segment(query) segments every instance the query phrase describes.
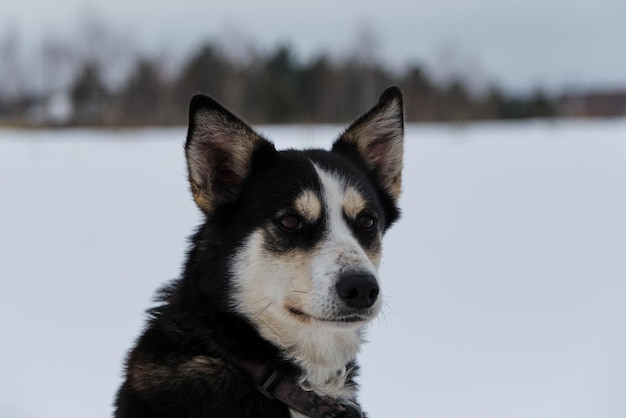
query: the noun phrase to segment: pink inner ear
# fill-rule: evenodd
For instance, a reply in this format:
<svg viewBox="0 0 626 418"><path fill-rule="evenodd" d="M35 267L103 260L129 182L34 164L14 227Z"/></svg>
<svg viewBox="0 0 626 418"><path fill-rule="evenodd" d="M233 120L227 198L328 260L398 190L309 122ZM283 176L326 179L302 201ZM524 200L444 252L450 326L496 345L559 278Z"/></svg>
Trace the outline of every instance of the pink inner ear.
<svg viewBox="0 0 626 418"><path fill-rule="evenodd" d="M225 150L219 147L214 147L209 154L209 169L211 172L211 177L214 181L225 184L229 186L240 187L243 181L240 175L237 174L232 165L233 163L232 156Z"/></svg>
<svg viewBox="0 0 626 418"><path fill-rule="evenodd" d="M236 174L227 164L221 164L216 167L214 176L217 181L228 185L229 186L240 187L242 183L241 177Z"/></svg>
<svg viewBox="0 0 626 418"><path fill-rule="evenodd" d="M376 168L380 170L385 163L388 159L388 155L391 150L391 144L394 138L390 135L383 135L371 141L366 147L365 152L367 155L368 160L372 162Z"/></svg>

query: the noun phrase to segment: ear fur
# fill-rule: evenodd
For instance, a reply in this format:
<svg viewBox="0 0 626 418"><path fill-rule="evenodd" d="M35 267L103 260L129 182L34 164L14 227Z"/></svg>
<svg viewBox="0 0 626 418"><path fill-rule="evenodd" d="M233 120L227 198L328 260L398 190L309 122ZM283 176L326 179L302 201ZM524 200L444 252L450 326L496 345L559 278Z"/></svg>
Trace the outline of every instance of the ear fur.
<svg viewBox="0 0 626 418"><path fill-rule="evenodd" d="M401 191L401 180L403 153L404 123L402 95L400 90L396 87L389 87L383 93L375 106L351 124L338 140L333 144L333 151L348 154L353 154L355 150L365 163L366 166L372 173L397 206Z"/></svg>
<svg viewBox="0 0 626 418"><path fill-rule="evenodd" d="M243 183L248 174L252 155L262 143L272 145L256 133L244 122L235 116L210 97L202 95L196 95L191 99L189 114L189 126L185 149L190 184L195 202L207 215L211 215L218 205L234 200L238 194Z"/></svg>

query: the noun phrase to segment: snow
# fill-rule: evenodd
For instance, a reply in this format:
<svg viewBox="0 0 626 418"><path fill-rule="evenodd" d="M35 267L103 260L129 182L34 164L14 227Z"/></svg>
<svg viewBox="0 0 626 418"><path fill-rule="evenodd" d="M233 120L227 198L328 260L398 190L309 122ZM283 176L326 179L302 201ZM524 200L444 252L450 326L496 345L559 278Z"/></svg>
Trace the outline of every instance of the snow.
<svg viewBox="0 0 626 418"><path fill-rule="evenodd" d="M386 304L383 315L373 325L362 353L361 401L371 417L484 418L624 418L626 412L626 120L461 124L457 125L408 125L401 221L386 236L382 273ZM113 395L121 380L122 359L143 326L143 315L157 286L178 275L186 248L186 239L200 219L188 192L182 148L184 128L129 131L63 130L37 131L0 130L0 417L74 418L111 416ZM279 147L328 146L340 127L272 127L260 127Z"/></svg>

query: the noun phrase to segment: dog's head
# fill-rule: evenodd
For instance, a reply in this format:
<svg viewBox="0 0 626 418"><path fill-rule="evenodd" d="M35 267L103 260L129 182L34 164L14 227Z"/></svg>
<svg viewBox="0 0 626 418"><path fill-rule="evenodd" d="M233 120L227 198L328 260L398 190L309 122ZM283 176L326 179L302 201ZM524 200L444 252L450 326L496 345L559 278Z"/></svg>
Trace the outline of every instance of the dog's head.
<svg viewBox="0 0 626 418"><path fill-rule="evenodd" d="M352 329L361 327L375 317L381 308L382 300L377 270L380 262L382 235L398 217L397 203L400 195L403 146L403 113L401 92L396 88L388 88L374 107L354 122L333 144L332 150L276 151L273 145L220 105L206 96L195 96L191 103L188 135L185 149L194 200L207 217L213 236L227 261L228 295L230 306L248 319L265 334L280 339L285 330L297 328Z"/></svg>

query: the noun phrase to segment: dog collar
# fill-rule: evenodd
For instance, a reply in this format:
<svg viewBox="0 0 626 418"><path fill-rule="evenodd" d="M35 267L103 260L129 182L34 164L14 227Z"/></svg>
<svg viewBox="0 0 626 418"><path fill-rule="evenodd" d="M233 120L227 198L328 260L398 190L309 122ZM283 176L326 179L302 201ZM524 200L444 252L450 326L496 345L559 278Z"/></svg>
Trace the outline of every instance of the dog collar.
<svg viewBox="0 0 626 418"><path fill-rule="evenodd" d="M251 376L256 386L257 390L270 400L278 400L293 409L311 418L364 418L363 412L357 402L347 401L342 401L326 396L321 396L312 391L306 391L292 378L280 374L278 370L271 369L264 365L237 359L234 363L241 369Z"/></svg>

